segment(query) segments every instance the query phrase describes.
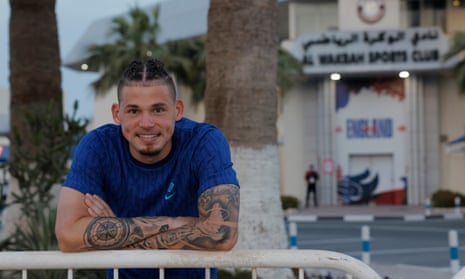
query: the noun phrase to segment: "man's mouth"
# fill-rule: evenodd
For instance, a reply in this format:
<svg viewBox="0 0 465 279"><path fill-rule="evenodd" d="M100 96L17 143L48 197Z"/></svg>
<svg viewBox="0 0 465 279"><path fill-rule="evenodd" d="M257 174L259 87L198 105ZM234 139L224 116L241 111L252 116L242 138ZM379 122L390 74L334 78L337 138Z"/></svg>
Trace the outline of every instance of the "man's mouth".
<svg viewBox="0 0 465 279"><path fill-rule="evenodd" d="M138 136L142 141L146 142L150 142L156 140L159 136L159 134L139 134Z"/></svg>

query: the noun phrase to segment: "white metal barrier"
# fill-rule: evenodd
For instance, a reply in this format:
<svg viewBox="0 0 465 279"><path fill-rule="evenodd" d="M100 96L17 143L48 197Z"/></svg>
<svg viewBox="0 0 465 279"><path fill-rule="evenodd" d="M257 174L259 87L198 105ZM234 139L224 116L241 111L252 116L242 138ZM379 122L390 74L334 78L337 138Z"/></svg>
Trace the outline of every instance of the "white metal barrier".
<svg viewBox="0 0 465 279"><path fill-rule="evenodd" d="M465 277L465 267L464 267L456 273L453 277L452 279L464 279Z"/></svg>
<svg viewBox="0 0 465 279"><path fill-rule="evenodd" d="M251 269L253 279L257 279L257 268L299 268L299 279L304 279L304 268L326 268L341 271L360 279L381 279L380 275L367 265L359 260L341 253L323 250L283 250L239 250L224 252L190 251L178 250L129 250L97 251L77 253L63 253L58 251L0 252L0 270L22 270L22 279L27 279L27 270L48 270L57 269L68 270L68 279L73 279L73 270L84 269L114 269L115 278L118 278L118 268L160 268L160 278L164 279L164 268L205 268L207 272L205 277L209 279L210 267L223 268L238 268Z"/></svg>

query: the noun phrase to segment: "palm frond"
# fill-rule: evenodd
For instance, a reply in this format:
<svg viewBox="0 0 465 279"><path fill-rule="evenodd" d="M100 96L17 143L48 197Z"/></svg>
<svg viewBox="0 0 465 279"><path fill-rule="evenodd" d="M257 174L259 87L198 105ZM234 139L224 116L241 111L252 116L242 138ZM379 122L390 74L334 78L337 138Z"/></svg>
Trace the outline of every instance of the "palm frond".
<svg viewBox="0 0 465 279"><path fill-rule="evenodd" d="M101 76L91 84L97 94L103 94L109 91L119 81L121 73L130 62L136 59L146 60L149 57L154 57L154 54L161 58L167 55L165 48L159 45L156 39L160 29L158 22L159 9L158 5L152 12L152 18L141 9L136 6L130 9L128 16L121 16L117 17L112 20L112 27L109 35L115 40L110 43L90 46L87 51L88 55L85 60L91 69L101 71Z"/></svg>
<svg viewBox="0 0 465 279"><path fill-rule="evenodd" d="M91 69L100 71L101 75L99 79L93 82L92 86L98 95L107 93L119 80L121 73L128 64L135 59L144 60L151 58L156 58L163 61L167 68L175 75L178 82L191 89L191 100L194 105L203 100L206 87L206 37L202 36L181 40L167 42L159 45L157 38L160 31L158 20L160 10L158 6L152 11L151 16L136 6L130 10L128 16L121 16L113 19L110 36L114 38L114 42L98 45L94 45L88 48L88 55L85 61ZM302 75L302 67L299 61L283 49L279 49L278 60L278 85L282 92L289 90Z"/></svg>
<svg viewBox="0 0 465 279"><path fill-rule="evenodd" d="M293 87L303 76L303 70L301 62L284 49L280 48L278 51L278 85L281 91L285 93Z"/></svg>
<svg viewBox="0 0 465 279"><path fill-rule="evenodd" d="M444 55L443 59L446 60L458 54L459 54L465 50L465 32L456 32L452 41L452 45L448 52Z"/></svg>
<svg viewBox="0 0 465 279"><path fill-rule="evenodd" d="M454 66L453 73L458 88L461 94L465 94L465 64L464 60L465 56L465 32L457 32L454 36L451 47L447 53L443 56L442 60L447 60L456 56L460 55L460 61Z"/></svg>

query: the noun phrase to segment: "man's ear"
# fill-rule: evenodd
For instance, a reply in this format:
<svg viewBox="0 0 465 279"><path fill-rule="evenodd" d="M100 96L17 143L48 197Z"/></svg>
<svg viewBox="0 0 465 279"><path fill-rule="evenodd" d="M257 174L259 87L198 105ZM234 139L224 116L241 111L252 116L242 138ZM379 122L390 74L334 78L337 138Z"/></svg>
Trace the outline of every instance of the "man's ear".
<svg viewBox="0 0 465 279"><path fill-rule="evenodd" d="M111 108L112 114L113 119L115 123L120 124L119 113L119 105L117 103L113 103Z"/></svg>
<svg viewBox="0 0 465 279"><path fill-rule="evenodd" d="M176 121L180 120L183 116L184 106L184 104L182 100L178 99L177 101L176 99L176 105L175 103L176 109Z"/></svg>

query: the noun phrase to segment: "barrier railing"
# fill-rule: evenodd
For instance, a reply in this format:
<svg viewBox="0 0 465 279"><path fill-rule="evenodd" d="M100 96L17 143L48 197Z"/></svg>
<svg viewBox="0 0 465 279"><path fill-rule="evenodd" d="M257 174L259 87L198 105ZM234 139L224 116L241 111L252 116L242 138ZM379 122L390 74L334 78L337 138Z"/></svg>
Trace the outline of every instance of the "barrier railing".
<svg viewBox="0 0 465 279"><path fill-rule="evenodd" d="M322 250L237 250L225 252L192 251L176 250L127 250L97 251L77 253L64 253L57 251L26 251L0 252L0 270L22 271L22 278L27 279L28 270L68 270L68 279L73 279L73 271L81 269L114 269L114 278L118 278L118 268L160 268L160 278L164 279L164 268L205 268L206 279L210 278L210 268L236 268L251 269L252 278L257 279L257 268L298 268L299 279L304 279L304 268L321 268L337 270L360 279L381 279L381 276L366 264L355 258L341 253Z"/></svg>
<svg viewBox="0 0 465 279"><path fill-rule="evenodd" d="M452 278L453 279L464 279L465 277L465 267L464 267L456 273Z"/></svg>

